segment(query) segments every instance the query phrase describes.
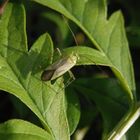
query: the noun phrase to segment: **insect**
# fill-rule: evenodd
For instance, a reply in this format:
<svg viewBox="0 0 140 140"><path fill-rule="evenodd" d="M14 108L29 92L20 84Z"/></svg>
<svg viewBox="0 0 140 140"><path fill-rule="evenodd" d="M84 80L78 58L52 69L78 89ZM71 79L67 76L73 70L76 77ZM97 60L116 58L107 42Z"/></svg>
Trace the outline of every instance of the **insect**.
<svg viewBox="0 0 140 140"><path fill-rule="evenodd" d="M79 59L77 55L72 53L73 54L68 55L70 56L65 56L61 58L55 62L51 65L46 68L41 75L41 80L47 82L51 82L51 81L56 79L58 78L67 72L69 73L69 78L65 78L68 80L66 80L66 84L65 82L64 84L65 77L62 82L64 83L61 85L58 85L59 88L57 90L53 88L50 86L52 90L56 93L58 93L69 85L75 78L70 70L71 68L75 66L78 59ZM59 49L57 49L59 53L60 53Z"/></svg>
<svg viewBox="0 0 140 140"><path fill-rule="evenodd" d="M69 73L70 77L72 77L74 81L74 79L75 79L71 71L70 70L71 68L75 66L78 59L79 59L78 55L72 53L71 55L63 57L51 65L47 68L43 72L41 76L41 80L44 81L50 81L55 79L61 76L67 72ZM65 17L62 15L64 21L71 33L77 46L78 46L78 44L74 34L71 28L67 22ZM59 52L59 56L60 54L62 57L62 55L59 49L57 47L57 51Z"/></svg>
<svg viewBox="0 0 140 140"><path fill-rule="evenodd" d="M41 79L43 81L47 81L45 82L49 81L54 80L61 76L67 72L69 73L70 77L73 80L71 81L67 80L65 84L66 85L65 87L69 85L75 78L70 70L71 68L75 66L77 61L79 58L77 54L72 53L72 54L68 56L60 57L62 58L58 60L48 67L42 72ZM64 21L71 33L74 39L76 46L78 46L77 38L76 37L71 28L67 22L64 16L62 16L64 20ZM60 51L58 49L59 54L62 55Z"/></svg>
<svg viewBox="0 0 140 140"><path fill-rule="evenodd" d="M72 54L69 56L62 57L62 58L51 65L42 73L41 78L42 81L46 81L53 80L61 76L68 71L73 67L75 66L78 59L78 56L73 54Z"/></svg>

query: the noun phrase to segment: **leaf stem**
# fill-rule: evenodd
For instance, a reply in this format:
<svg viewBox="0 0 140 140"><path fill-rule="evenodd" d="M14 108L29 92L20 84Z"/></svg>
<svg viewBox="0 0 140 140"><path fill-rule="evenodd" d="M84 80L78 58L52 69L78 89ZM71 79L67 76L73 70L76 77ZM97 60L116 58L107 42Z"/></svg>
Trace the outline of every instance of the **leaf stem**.
<svg viewBox="0 0 140 140"><path fill-rule="evenodd" d="M131 107L129 111L120 122L109 135L105 138L102 139L107 140L119 140L127 131L135 122L139 117L140 115L140 102L136 104L138 105L137 106L133 105L133 107Z"/></svg>

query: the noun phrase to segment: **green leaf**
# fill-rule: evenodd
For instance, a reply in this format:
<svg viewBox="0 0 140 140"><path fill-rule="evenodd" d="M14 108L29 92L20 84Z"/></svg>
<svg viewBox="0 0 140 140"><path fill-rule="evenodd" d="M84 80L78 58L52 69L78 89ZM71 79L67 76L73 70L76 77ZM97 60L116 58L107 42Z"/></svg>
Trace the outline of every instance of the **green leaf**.
<svg viewBox="0 0 140 140"><path fill-rule="evenodd" d="M20 139L21 140L26 140L24 139L29 140L53 140L53 139L50 135L50 134L45 131L41 128L40 128L37 126L26 121L14 119L15 120L10 120L4 123L0 124L0 139L3 140L16 140Z"/></svg>
<svg viewBox="0 0 140 140"><path fill-rule="evenodd" d="M47 13L43 13L43 17L44 17L55 23L58 27L58 29L60 34L59 37L61 35L62 40L64 41L66 38L69 32L68 26L67 26L62 17L63 16L61 16L58 14L54 12L45 12Z"/></svg>
<svg viewBox="0 0 140 140"><path fill-rule="evenodd" d="M50 82L45 82L41 81L41 74L47 66L51 64L53 59L53 44L51 39L48 34L44 34L40 37L37 40L28 52L27 46L27 42L25 28L25 13L23 5L9 3L6 8L4 13L0 20L0 41L1 39L0 46L0 89L8 92L14 95L18 98L25 104L35 113L42 123L44 127L51 135L55 140L70 140L70 133L68 120L67 115L67 109L66 103L67 101L65 97L63 79L61 78L57 79L53 84ZM75 131L74 130L77 124L75 121L75 125L71 131Z"/></svg>
<svg viewBox="0 0 140 140"><path fill-rule="evenodd" d="M67 115L69 126L69 128L72 135L75 130L79 122L80 118L80 105L78 97L76 93L73 92L75 91L71 88L67 88L66 91L67 104L66 102L67 110Z"/></svg>
<svg viewBox="0 0 140 140"><path fill-rule="evenodd" d="M111 64L111 66L110 66L115 74L119 79L121 81L122 85L126 90L128 94L131 101L133 102L134 98L135 86L132 63L127 41L124 29L124 23L121 12L118 12L114 13L107 21L107 15L106 4L104 0L73 0L69 1L61 0L52 0L54 1L46 0L32 0L34 1L49 7L59 12L67 17L77 24L87 35L88 37L96 47L99 51L102 56L106 57L106 60L108 60L107 64ZM97 60L92 60L95 61Z"/></svg>
<svg viewBox="0 0 140 140"><path fill-rule="evenodd" d="M104 0L73 0L69 1L61 0L52 0L54 1L46 0L32 0L34 1L49 7L59 12L65 16L70 19L80 27L91 41L93 44L97 49L102 57L102 59L105 58L105 61L102 62L103 65L106 60L107 64L104 65L110 65L110 67L120 82L122 87L124 88L127 94L129 102L130 102L130 109L126 115L117 126L111 133L107 139L113 139L123 136L121 132L125 133L126 130L125 127L131 116L136 107L136 96L135 94L136 92L134 75L131 57L128 46L128 44L126 36L124 29L124 21L122 15L120 11L118 11L114 13L107 19L107 8L106 1ZM88 56L89 51L85 51L85 57ZM95 64L97 60L91 59L90 62L93 61L93 64ZM125 131L122 130L125 129Z"/></svg>
<svg viewBox="0 0 140 140"><path fill-rule="evenodd" d="M107 66L111 66L111 64L106 57L106 56L101 53L95 49L90 48L85 46L80 46L76 47L77 46L73 47L70 47L66 49L63 50L62 53L65 57L65 55L70 55L72 53L77 54L79 58L77 61L77 64L75 65L93 65L91 64L100 65Z"/></svg>
<svg viewBox="0 0 140 140"><path fill-rule="evenodd" d="M0 20L0 41L1 39L0 44L2 46L4 46L0 48L0 51L2 56L6 56L7 54L7 50L6 46L10 44L10 46L14 49L19 49L21 51L27 51L27 39L25 33L25 28L26 30L24 23L25 25L25 13L23 7L22 8L21 6L22 10L20 10L17 8L13 8L13 6L9 4L10 5L7 5L4 13ZM21 23L21 18L24 21L22 22ZM22 16L18 16L17 13L20 15ZM19 26L17 25L22 24ZM10 23L12 24L9 24Z"/></svg>
<svg viewBox="0 0 140 140"><path fill-rule="evenodd" d="M81 93L90 100L94 101L97 107L97 108L101 114L103 119L103 129L104 131L103 136L105 137L116 125L128 110L129 106L128 102L126 102L127 98L127 97L124 93L124 91L120 87L118 83L115 79L103 78L81 78L74 83L73 86L76 87L76 91L80 92Z"/></svg>
<svg viewBox="0 0 140 140"><path fill-rule="evenodd" d="M44 17L51 21L52 22L56 25L55 34L57 42L56 47L59 47L57 48L62 49L70 45L71 45L71 44L73 41L73 36L71 36L71 32L70 31L68 23L69 25L69 23L67 19L61 15L55 12L50 11L52 12L50 12L48 11L42 14L43 16Z"/></svg>

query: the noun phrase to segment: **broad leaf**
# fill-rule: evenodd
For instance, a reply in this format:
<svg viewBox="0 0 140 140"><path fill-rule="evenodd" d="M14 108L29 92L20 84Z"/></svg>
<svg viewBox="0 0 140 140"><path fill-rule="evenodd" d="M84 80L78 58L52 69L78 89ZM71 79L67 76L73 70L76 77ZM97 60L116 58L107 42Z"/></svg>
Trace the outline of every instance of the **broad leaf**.
<svg viewBox="0 0 140 140"><path fill-rule="evenodd" d="M21 120L10 120L4 123L0 124L0 139L3 140L19 140L17 139L24 140L34 140L32 139L37 140L53 140L53 139L50 135L50 134L43 130L43 129L36 126L35 125L25 121Z"/></svg>
<svg viewBox="0 0 140 140"><path fill-rule="evenodd" d="M6 8L4 13L0 20L0 89L8 92L16 96L30 108L38 117L42 123L45 129L52 135L55 140L70 140L70 133L73 132L76 127L78 119L69 130L69 124L67 116L67 110L69 106L66 105L67 101L65 97L64 90L63 79L61 78L57 79L53 84L50 82L43 82L40 77L42 72L48 65L52 63L53 57L53 45L50 36L47 34L42 35L33 45L28 52L27 46L27 42L25 30L25 13L23 5L9 3ZM77 114L79 115L79 109L70 107L72 110L77 110ZM69 116L68 115L69 119L75 117L73 116Z"/></svg>
<svg viewBox="0 0 140 140"><path fill-rule="evenodd" d="M114 131L109 135L109 139L114 138L121 137L122 133L120 133L120 132L123 128L124 130L127 123L136 107L136 103L135 94L136 90L135 85L134 75L131 57L128 46L128 44L126 36L124 29L124 23L122 15L120 11L113 13L107 20L107 8L106 1L104 0L72 0L68 1L64 0L32 0L34 1L49 7L59 12L74 22L82 29L93 44L98 50L99 54L100 52L101 59L105 58L105 61L101 62L101 64L106 66L110 65L110 67L121 83L121 85L125 90L127 94L129 103L130 103L130 109L126 115L117 126ZM90 57L93 58L95 55L94 53L92 57L92 54L88 55L89 49L88 47L87 50L83 51L83 55L84 57L88 58L89 62L86 64L90 64L88 63L92 61L94 62L91 64L95 64L98 60L92 59L90 59ZM78 60L82 59L80 55ZM74 50L70 51L75 53L75 51ZM82 51L79 51L78 54L82 52ZM84 62L80 64L85 64ZM121 131L125 133L126 129L125 131ZM106 64L105 63L106 60Z"/></svg>
<svg viewBox="0 0 140 140"><path fill-rule="evenodd" d="M82 78L78 80L72 85L77 89L75 90L81 93L86 97L90 99L88 100L94 101L98 109L102 116L103 120L103 124L104 131L103 136L105 136L111 131L121 118L127 111L129 107L128 103L126 101L127 97L124 93L123 95L124 91L120 87L118 83L115 79L103 78ZM111 87L111 91L110 89Z"/></svg>
<svg viewBox="0 0 140 140"><path fill-rule="evenodd" d="M4 123L0 124L0 139L3 140L16 140L20 139L21 140L26 140L24 139L29 140L53 140L53 139L50 135L50 134L43 130L43 129L36 126L35 125L25 121L21 120L10 120Z"/></svg>
<svg viewBox="0 0 140 140"><path fill-rule="evenodd" d="M130 99L133 103L134 97L133 93L135 92L135 83L133 74L133 70L131 58L130 53L128 48L128 44L125 33L124 28L124 23L121 12L118 12L114 13L107 21L107 15L106 4L104 0L73 0L69 1L61 0L52 0L54 1L46 0L32 0L34 1L47 6L59 12L67 17L77 24L87 35L88 37L93 43L99 51L102 56L107 60L107 65L109 64L113 71L120 80L123 86L126 90ZM85 50L85 56L89 57L88 56L88 55ZM97 60L91 60L95 62Z"/></svg>

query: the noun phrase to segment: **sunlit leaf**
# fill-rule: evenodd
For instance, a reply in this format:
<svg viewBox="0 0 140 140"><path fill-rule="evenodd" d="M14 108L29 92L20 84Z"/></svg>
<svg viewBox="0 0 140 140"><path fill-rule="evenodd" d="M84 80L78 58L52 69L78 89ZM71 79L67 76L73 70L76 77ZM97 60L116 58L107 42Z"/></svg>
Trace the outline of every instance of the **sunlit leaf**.
<svg viewBox="0 0 140 140"><path fill-rule="evenodd" d="M41 74L47 66L51 64L53 59L53 44L51 39L48 34L44 34L38 38L29 51L28 52L27 46L27 42L25 28L25 13L23 5L9 3L6 8L4 13L0 20L0 79L0 89L9 92L17 97L23 102L35 113L42 123L44 127L52 136L56 140L60 139L63 140L70 140L70 133L68 120L67 115L67 110L66 103L67 101L65 97L64 91L63 78L57 79L53 84L50 82L45 82L41 81ZM73 132L77 124L76 120L74 126L71 130Z"/></svg>
<svg viewBox="0 0 140 140"><path fill-rule="evenodd" d="M32 0L34 1L49 7L59 12L67 17L77 24L85 33L99 51L100 55L106 59L104 60L108 60L106 65L110 64L111 69L112 69L115 74L120 80L122 84L122 85L126 90L129 96L132 101L134 100L134 96L133 95L135 91L135 83L134 79L132 63L127 41L124 29L124 23L122 15L119 11L112 14L110 18L107 21L107 13L106 4L104 0L73 0L69 1L61 0L52 0L54 1L46 0ZM88 55L85 49L85 53L84 55L88 57ZM93 65L97 60L90 59L93 61Z"/></svg>
<svg viewBox="0 0 140 140"><path fill-rule="evenodd" d="M10 120L4 123L0 124L0 139L3 140L16 140L20 139L21 140L26 140L24 139L29 140L52 140L54 139L50 136L51 135L42 129L36 126L35 125L25 121L21 120Z"/></svg>

